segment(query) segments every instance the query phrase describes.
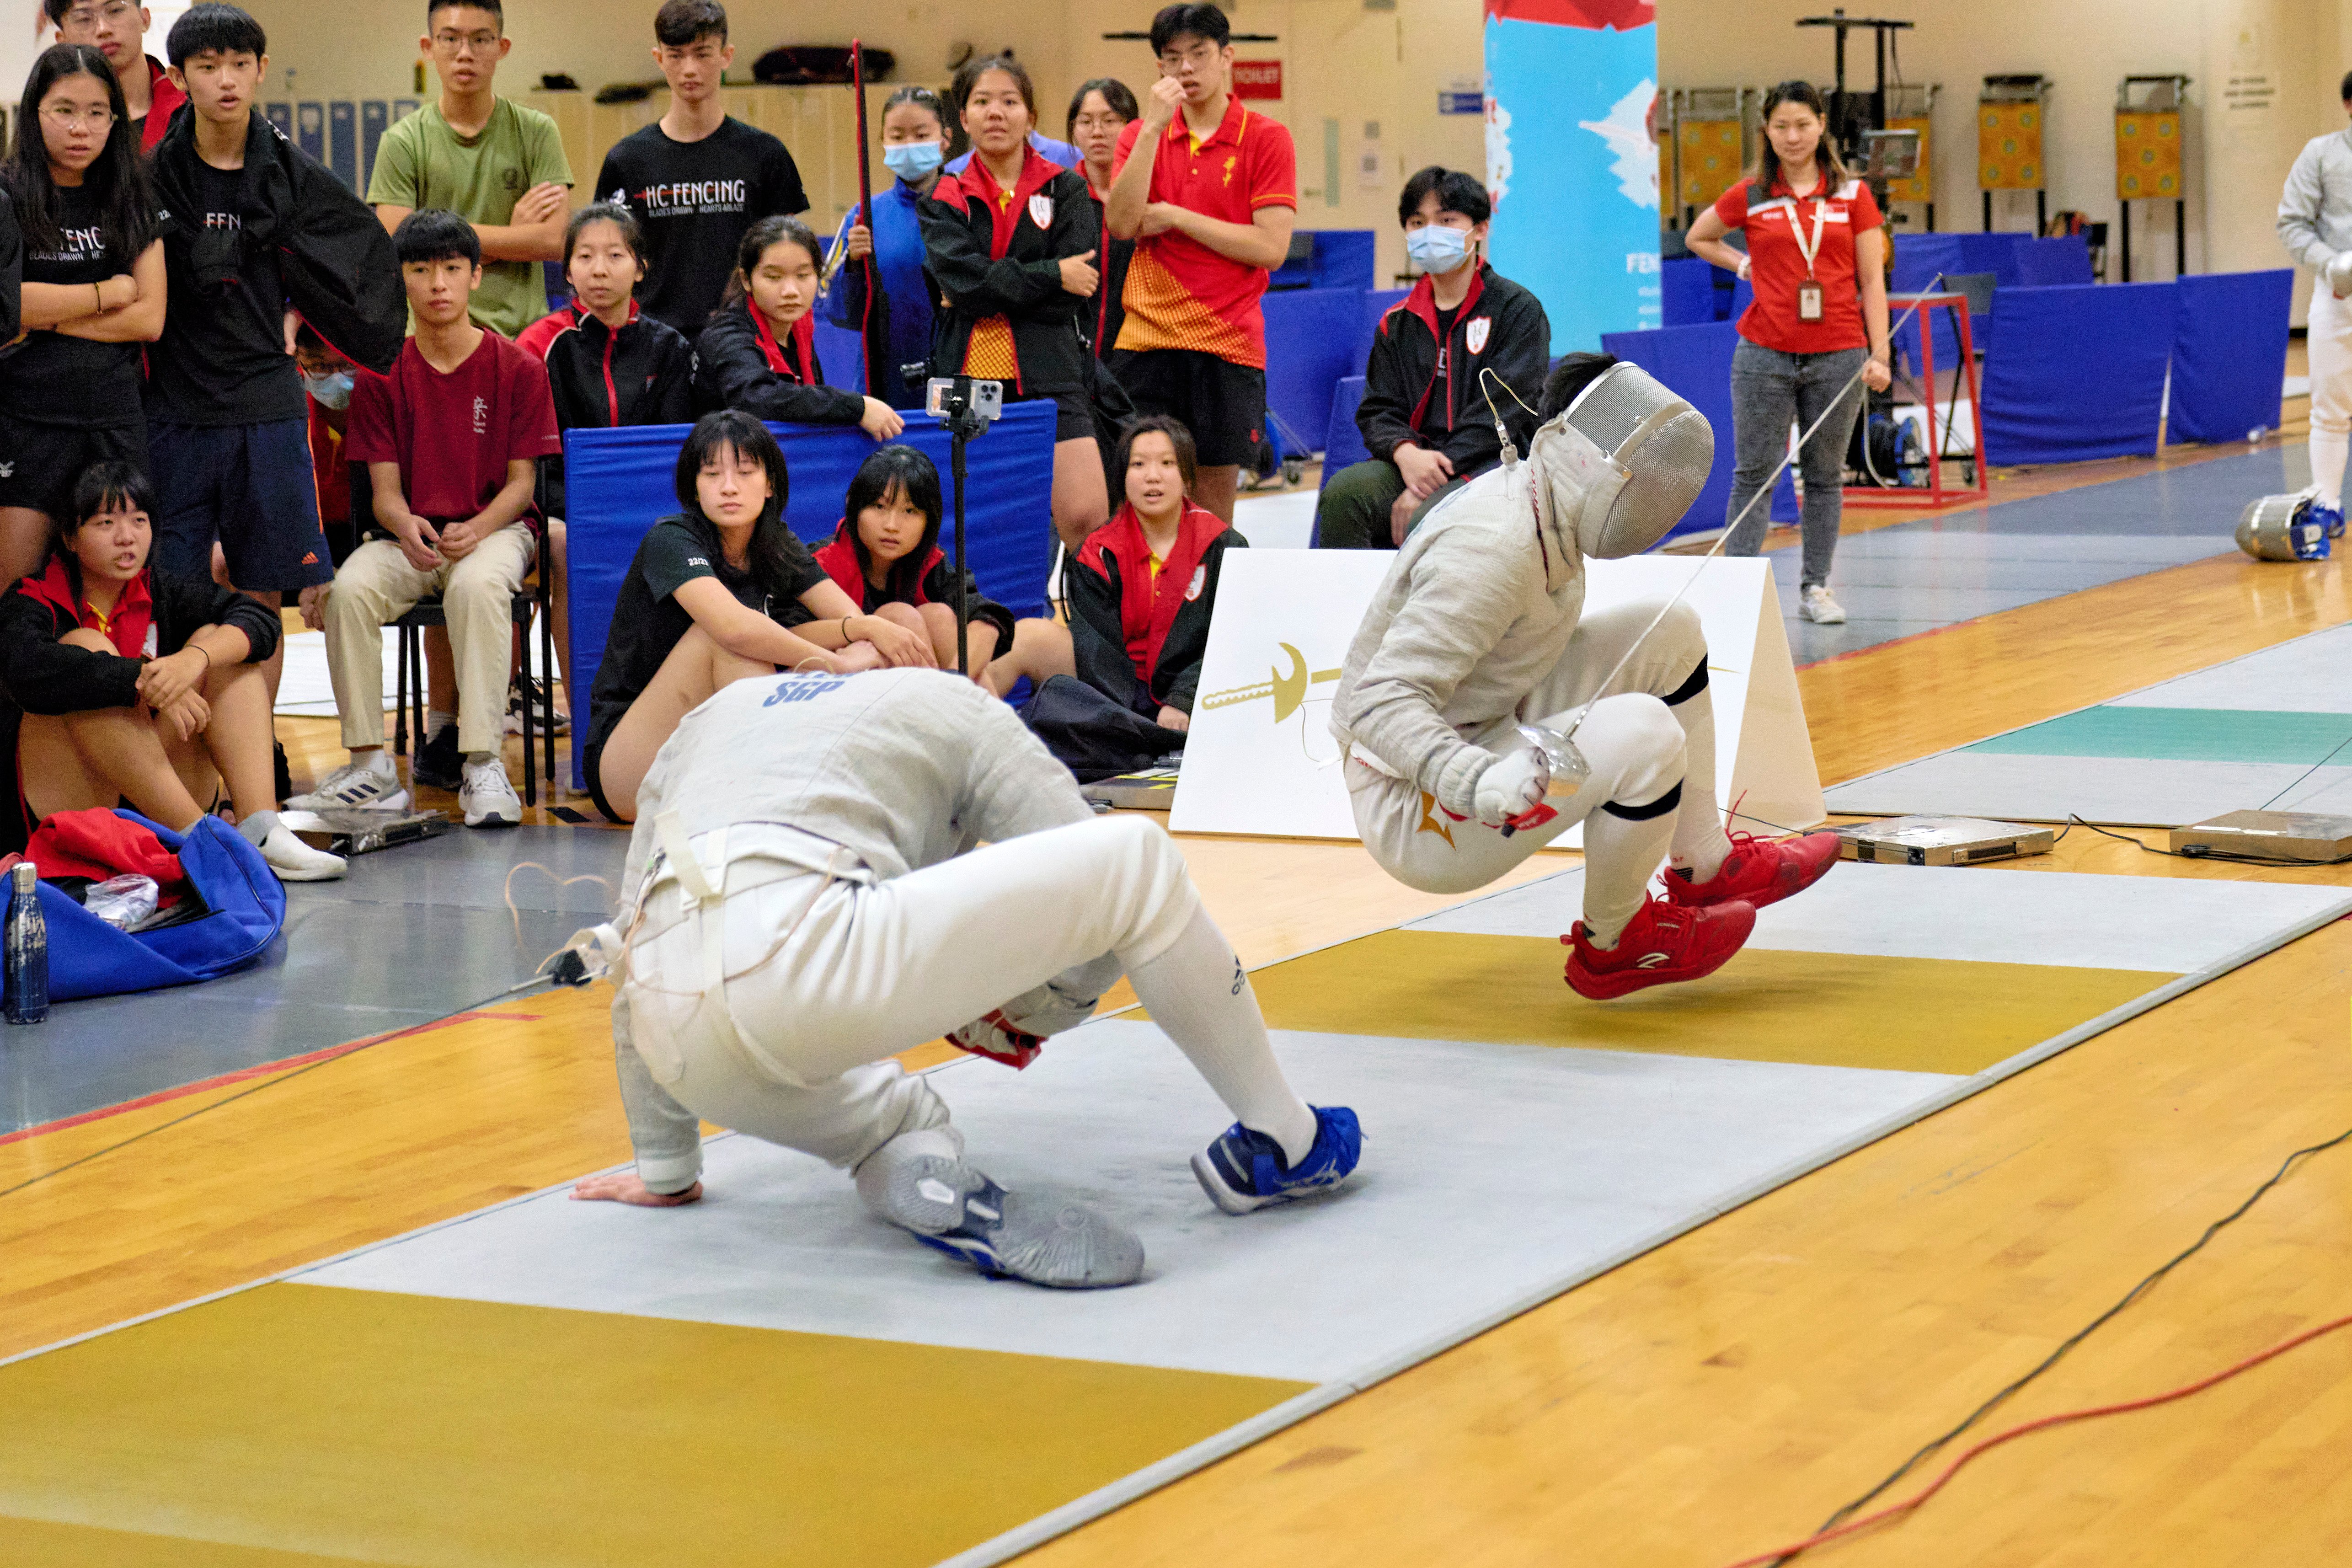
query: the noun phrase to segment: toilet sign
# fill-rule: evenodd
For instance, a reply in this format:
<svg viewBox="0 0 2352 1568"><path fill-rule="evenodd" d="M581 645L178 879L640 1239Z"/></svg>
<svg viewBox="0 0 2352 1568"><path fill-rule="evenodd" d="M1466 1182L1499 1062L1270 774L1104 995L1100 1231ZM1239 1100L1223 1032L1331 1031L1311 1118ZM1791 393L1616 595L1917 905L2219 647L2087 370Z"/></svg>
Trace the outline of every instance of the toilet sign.
<svg viewBox="0 0 2352 1568"><path fill-rule="evenodd" d="M1275 100L1283 98L1283 62L1279 60L1251 60L1236 59L1233 66L1233 89L1234 97L1246 100Z"/></svg>

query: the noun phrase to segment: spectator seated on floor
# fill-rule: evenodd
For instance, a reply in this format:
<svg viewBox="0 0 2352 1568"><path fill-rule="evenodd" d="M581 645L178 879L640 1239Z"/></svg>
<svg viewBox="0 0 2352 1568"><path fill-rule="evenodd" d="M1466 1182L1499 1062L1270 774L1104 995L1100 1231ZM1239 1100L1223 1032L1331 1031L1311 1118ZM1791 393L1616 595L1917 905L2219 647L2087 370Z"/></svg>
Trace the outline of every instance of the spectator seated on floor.
<svg viewBox="0 0 2352 1568"><path fill-rule="evenodd" d="M520 821L520 801L505 773L501 752L513 647L512 604L537 551L531 516L539 461L562 450L547 374L540 359L468 320L468 305L482 280L480 244L472 226L448 212L425 208L404 217L394 237L416 327L387 377L362 368L355 384L345 439L351 459L368 466L374 519L383 535L364 542L343 562L313 623L327 632L328 656L349 763L290 805L304 809L404 807L410 799L383 742L383 630L429 595L441 595L457 667L458 744L465 760L458 802L468 827L513 826Z"/></svg>
<svg viewBox="0 0 2352 1568"><path fill-rule="evenodd" d="M21 844L39 822L59 812L128 804L165 828L185 833L226 795L238 827L284 881L340 877L345 862L305 845L278 819L272 785L271 713L261 665L278 646L278 612L209 580L160 573L150 566L154 500L147 479L131 466L101 461L83 472L45 568L0 596L0 679L15 707L18 816L9 836Z"/></svg>
<svg viewBox="0 0 2352 1568"><path fill-rule="evenodd" d="M1066 578L1070 620L1066 626L1041 618L1019 622L1012 647L986 668L982 681L1002 697L1024 676L1041 686L1055 676L1072 677L1100 698L1108 721L1131 716L1159 726L1174 750L1190 723L1224 552L1248 541L1190 498L1197 469L1191 435L1181 423L1167 416L1147 416L1127 427L1114 466L1124 478L1124 503L1072 560Z"/></svg>
<svg viewBox="0 0 2352 1568"><path fill-rule="evenodd" d="M926 637L940 668L956 668L956 603L960 595L967 604L966 646L969 669L977 679L1000 649L1013 641L1013 621L1009 609L982 596L969 571L959 573L938 544L943 512L942 489L936 467L928 457L909 446L886 445L865 459L849 485L843 520L834 539L814 552L815 563L864 611Z"/></svg>
<svg viewBox="0 0 2352 1568"><path fill-rule="evenodd" d="M1410 258L1423 274L1408 296L1382 318L1368 360L1365 395L1356 417L1371 458L1329 477L1318 500L1317 540L1323 548L1395 548L1402 545L1413 521L1435 501L1499 461L1498 413L1522 452L1531 437L1551 347L1546 311L1532 293L1496 273L1484 258L1492 204L1479 177L1433 165L1412 174L1402 190L1399 208Z"/></svg>

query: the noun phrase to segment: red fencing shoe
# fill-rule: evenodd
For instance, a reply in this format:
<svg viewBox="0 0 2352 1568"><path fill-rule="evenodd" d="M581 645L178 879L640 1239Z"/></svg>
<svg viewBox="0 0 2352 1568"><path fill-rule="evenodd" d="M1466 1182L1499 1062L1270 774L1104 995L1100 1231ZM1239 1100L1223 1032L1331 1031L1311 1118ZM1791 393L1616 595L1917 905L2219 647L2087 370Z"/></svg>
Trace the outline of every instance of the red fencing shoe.
<svg viewBox="0 0 2352 1568"><path fill-rule="evenodd" d="M1663 879L1666 898L1677 907L1698 910L1737 900L1759 909L1800 892L1820 879L1839 858L1840 838L1834 832L1824 831L1775 840L1760 840L1746 831L1728 835L1734 848L1713 879L1696 884L1687 870L1669 869Z"/></svg>
<svg viewBox="0 0 2352 1568"><path fill-rule="evenodd" d="M1651 986L1701 978L1723 965L1745 943L1756 922L1753 906L1737 900L1698 909L1681 908L1653 897L1628 924L1614 949L1603 950L1593 947L1580 921L1560 941L1572 950L1565 967L1566 983L1589 1000L1607 1000Z"/></svg>

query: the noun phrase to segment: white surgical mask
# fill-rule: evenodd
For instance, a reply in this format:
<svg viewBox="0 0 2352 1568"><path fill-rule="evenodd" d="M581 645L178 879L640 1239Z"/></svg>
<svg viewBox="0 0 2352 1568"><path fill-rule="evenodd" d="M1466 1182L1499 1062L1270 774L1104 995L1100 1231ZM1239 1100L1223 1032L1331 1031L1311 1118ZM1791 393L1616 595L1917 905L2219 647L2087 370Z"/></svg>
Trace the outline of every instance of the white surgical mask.
<svg viewBox="0 0 2352 1568"><path fill-rule="evenodd" d="M1462 263L1468 253L1468 235L1464 231L1442 225L1432 224L1409 232L1405 237L1408 258L1417 268L1425 273L1448 273Z"/></svg>
<svg viewBox="0 0 2352 1568"><path fill-rule="evenodd" d="M310 397L327 409L341 411L348 406L353 391L353 376L348 372L334 372L321 377L302 373L301 380Z"/></svg>
<svg viewBox="0 0 2352 1568"><path fill-rule="evenodd" d="M904 182L914 183L926 178L940 168L944 160L943 150L938 142L898 143L885 149L883 161L894 175Z"/></svg>

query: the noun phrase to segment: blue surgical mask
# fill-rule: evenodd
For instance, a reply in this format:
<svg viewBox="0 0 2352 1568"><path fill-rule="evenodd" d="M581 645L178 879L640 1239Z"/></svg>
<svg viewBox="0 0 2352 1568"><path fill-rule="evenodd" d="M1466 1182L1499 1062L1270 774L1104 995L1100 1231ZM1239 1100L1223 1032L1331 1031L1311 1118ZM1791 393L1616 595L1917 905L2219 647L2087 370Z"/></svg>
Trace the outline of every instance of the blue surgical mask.
<svg viewBox="0 0 2352 1568"><path fill-rule="evenodd" d="M1406 237L1407 258L1423 273L1448 273L1460 265L1468 254L1468 235L1464 231L1448 226L1433 224L1409 232Z"/></svg>
<svg viewBox="0 0 2352 1568"><path fill-rule="evenodd" d="M339 411L348 407L353 391L353 377L350 372L335 372L323 376L302 374L301 380L310 396L325 408Z"/></svg>
<svg viewBox="0 0 2352 1568"><path fill-rule="evenodd" d="M939 169L944 161L943 150L938 142L914 142L889 146L884 150L884 162L892 174L902 181L912 184L927 178Z"/></svg>

